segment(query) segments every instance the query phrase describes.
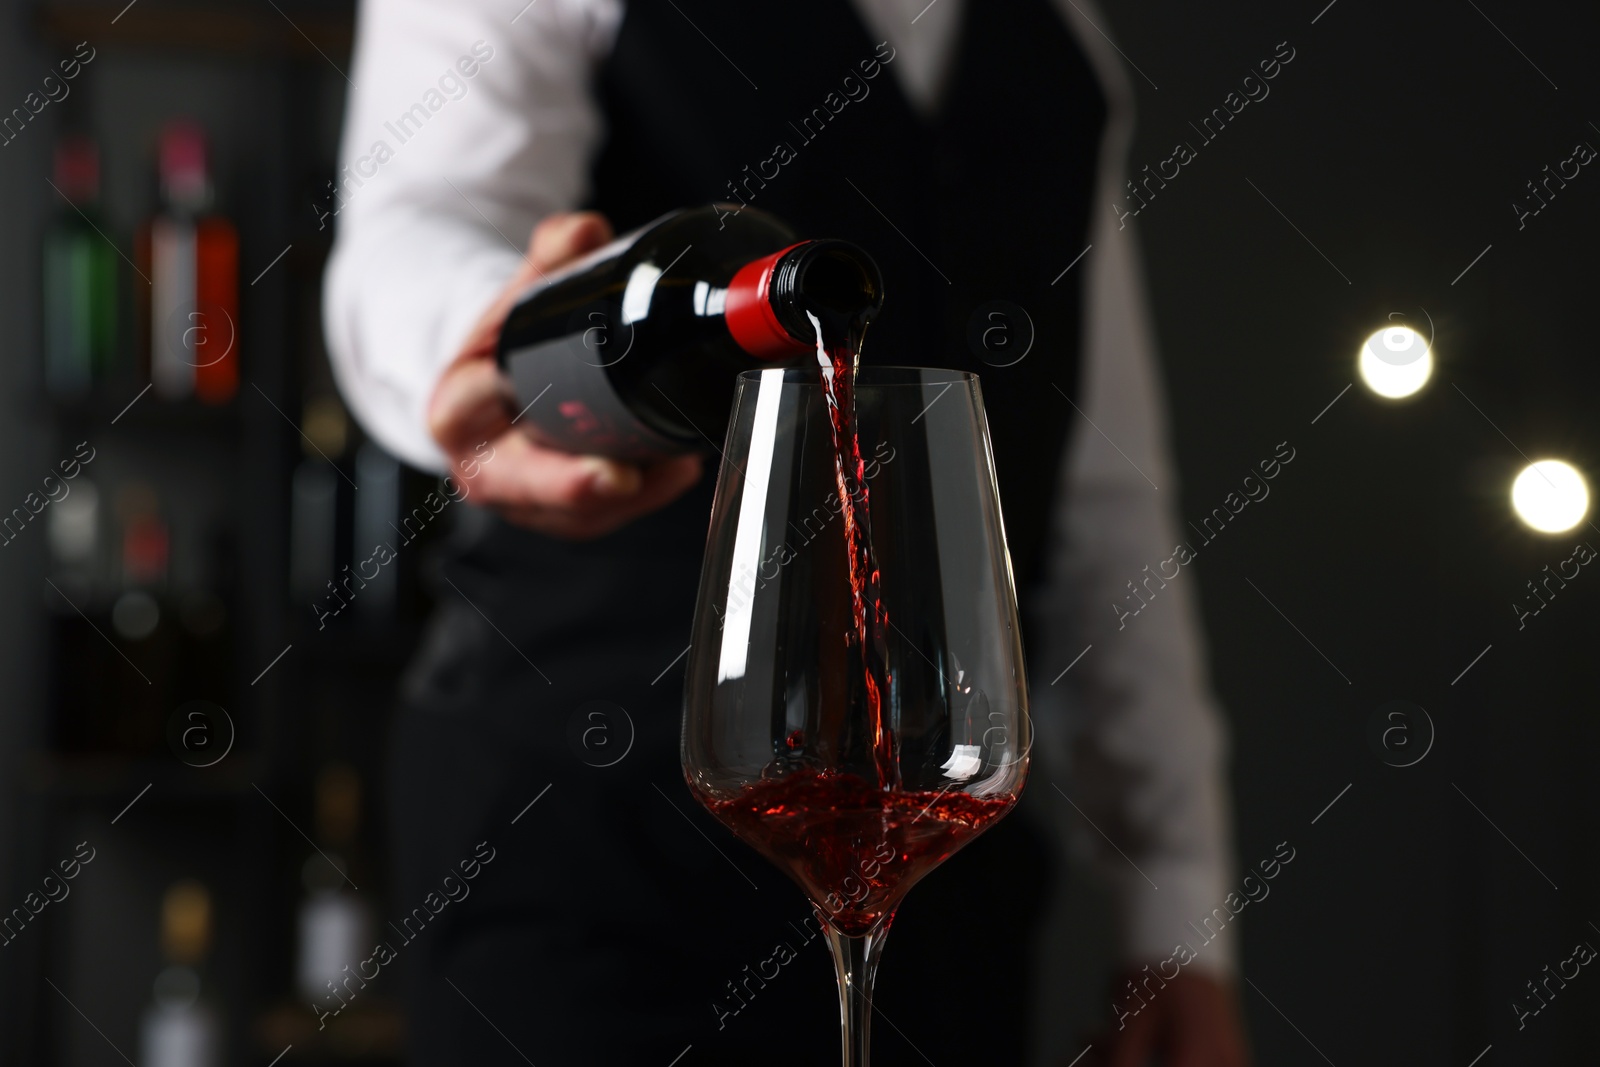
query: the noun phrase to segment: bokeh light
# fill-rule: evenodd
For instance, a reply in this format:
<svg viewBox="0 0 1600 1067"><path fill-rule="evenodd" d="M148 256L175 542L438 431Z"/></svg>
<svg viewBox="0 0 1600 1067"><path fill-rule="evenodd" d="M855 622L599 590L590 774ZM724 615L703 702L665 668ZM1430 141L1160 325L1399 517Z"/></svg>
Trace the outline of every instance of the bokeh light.
<svg viewBox="0 0 1600 1067"><path fill-rule="evenodd" d="M1513 507L1519 518L1532 529L1547 533L1559 533L1573 528L1585 518L1589 505L1589 494L1584 478L1576 468L1560 460L1544 459L1533 463L1523 469L1514 481L1511 492Z"/></svg>
<svg viewBox="0 0 1600 1067"><path fill-rule="evenodd" d="M1358 370L1366 386L1380 396L1392 399L1407 397L1419 391L1431 377L1433 361L1428 342L1415 330L1406 326L1394 325L1376 331L1363 342L1358 361Z"/></svg>

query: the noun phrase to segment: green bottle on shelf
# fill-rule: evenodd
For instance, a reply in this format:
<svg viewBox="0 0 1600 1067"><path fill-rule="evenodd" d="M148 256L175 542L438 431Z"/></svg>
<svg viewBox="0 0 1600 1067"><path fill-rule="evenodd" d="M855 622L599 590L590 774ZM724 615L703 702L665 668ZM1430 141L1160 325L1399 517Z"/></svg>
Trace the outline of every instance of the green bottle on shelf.
<svg viewBox="0 0 1600 1067"><path fill-rule="evenodd" d="M98 212L100 178L98 152L92 140L80 135L68 135L58 143L55 154L54 183L66 201L47 230L44 241L43 266L45 380L50 393L61 398L81 397L110 374L115 356L117 307L117 251L105 235L106 227Z"/></svg>

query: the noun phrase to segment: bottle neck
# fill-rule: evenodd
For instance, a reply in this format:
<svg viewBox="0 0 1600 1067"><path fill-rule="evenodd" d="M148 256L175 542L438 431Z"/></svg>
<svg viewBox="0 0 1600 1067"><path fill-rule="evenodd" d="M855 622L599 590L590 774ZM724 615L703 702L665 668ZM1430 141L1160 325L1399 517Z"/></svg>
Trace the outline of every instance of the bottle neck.
<svg viewBox="0 0 1600 1067"><path fill-rule="evenodd" d="M170 183L163 180L162 213L179 219L198 219L207 215L210 210L212 198L209 182L201 179Z"/></svg>
<svg viewBox="0 0 1600 1067"><path fill-rule="evenodd" d="M774 275L779 262L786 256L811 242L801 242L749 263L740 269L729 283L724 316L729 332L744 351L758 359L779 361L803 354L810 349L811 344L793 336L780 318L772 297Z"/></svg>
<svg viewBox="0 0 1600 1067"><path fill-rule="evenodd" d="M802 241L744 265L729 283L724 315L728 330L737 344L753 358L780 362L812 351L818 343L810 316L814 313L869 321L883 304L882 281L875 263L862 249L838 239Z"/></svg>

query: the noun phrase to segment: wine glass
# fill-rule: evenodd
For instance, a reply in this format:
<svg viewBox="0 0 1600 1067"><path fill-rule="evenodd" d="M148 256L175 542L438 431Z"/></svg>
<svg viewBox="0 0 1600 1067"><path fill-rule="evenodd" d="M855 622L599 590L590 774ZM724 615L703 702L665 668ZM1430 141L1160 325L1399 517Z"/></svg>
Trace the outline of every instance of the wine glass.
<svg viewBox="0 0 1600 1067"><path fill-rule="evenodd" d="M1018 616L981 395L977 376L944 369L862 368L854 386L860 465L835 448L827 396L816 368L768 369L741 374L721 465L694 622L686 685L682 759L690 790L713 815L789 875L807 895L829 939L838 978L844 1067L868 1067L873 976L895 911L912 885L1013 808L1026 778L1031 733Z"/></svg>

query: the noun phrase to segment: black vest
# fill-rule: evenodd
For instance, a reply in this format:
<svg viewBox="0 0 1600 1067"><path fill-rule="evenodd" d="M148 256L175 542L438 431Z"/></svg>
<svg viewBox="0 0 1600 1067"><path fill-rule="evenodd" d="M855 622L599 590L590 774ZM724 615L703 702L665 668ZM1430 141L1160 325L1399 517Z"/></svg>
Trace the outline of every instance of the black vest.
<svg viewBox="0 0 1600 1067"><path fill-rule="evenodd" d="M898 85L893 48L875 42L847 0L816 0L803 6L731 0L629 0L613 53L596 74L608 135L594 166L590 206L607 214L621 233L679 206L740 200L784 219L802 236L852 239L879 260L887 302L868 335L863 362L947 367L980 373L1019 593L1040 579L1067 430L1076 414L1061 393L1076 393L1083 269L1051 283L1084 247L1106 106L1094 74L1050 0L968 0L942 109L931 121L914 110ZM616 636L618 603L653 617L647 626L685 629L703 548L713 478L709 477L677 505L602 540L576 546L498 525L475 545L481 589L504 588L486 570L538 594L555 616L541 632L560 641L594 621ZM1025 310L1026 318L988 318L998 299ZM1032 348L1019 363L996 367L1027 343L1031 319ZM985 362L974 352L986 342L993 355ZM559 608L545 598L562 589Z"/></svg>

